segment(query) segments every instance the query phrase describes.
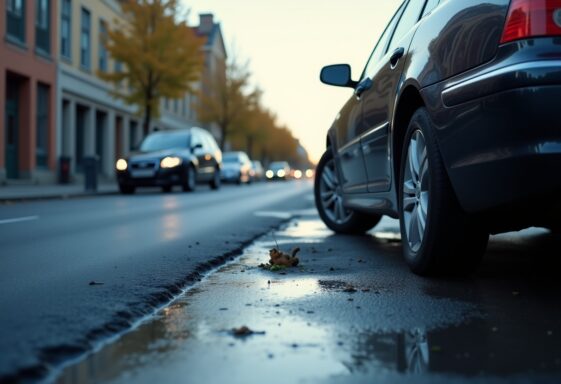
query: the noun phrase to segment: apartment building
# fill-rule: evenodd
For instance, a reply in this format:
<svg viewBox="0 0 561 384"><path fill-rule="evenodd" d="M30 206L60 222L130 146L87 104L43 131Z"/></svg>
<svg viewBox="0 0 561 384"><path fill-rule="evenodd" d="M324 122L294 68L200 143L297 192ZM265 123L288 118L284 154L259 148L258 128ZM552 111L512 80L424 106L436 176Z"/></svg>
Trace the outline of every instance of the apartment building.
<svg viewBox="0 0 561 384"><path fill-rule="evenodd" d="M98 172L107 180L114 179L114 166L116 158L127 156L143 138L142 117L138 115L137 108L112 97L113 85L99 79L98 71L120 71L123 65L112 59L104 47L103 40L108 29L114 27L116 22L125 22L119 0L2 0L0 26L4 38L0 43L0 123L0 177L0 184L24 179L34 183L51 183L56 181L61 158L69 163L71 180L81 180L86 157L98 158ZM161 117L153 121L151 129L179 129L200 125L196 115L196 96L186 93L181 99L161 99ZM200 25L195 28L198 34L206 38L204 47L205 65L203 76L213 76L217 71L225 68L226 53L219 24L214 22L212 14L200 15ZM210 125L208 129L219 139L219 130ZM195 90L201 90L201 81L193 85Z"/></svg>
<svg viewBox="0 0 561 384"><path fill-rule="evenodd" d="M107 32L119 20L124 22L118 0L59 0L58 14L60 22L60 27L57 34L60 47L58 58L58 99L57 108L58 118L57 141L58 155L69 159L71 175L80 177L84 164L84 158L96 156L98 160L99 173L109 179L114 178L114 164L117 157L126 156L133 147L142 138L141 123L136 108L112 97L113 85L105 82L98 77L97 71L119 71L122 65L110 57L102 41Z"/></svg>
<svg viewBox="0 0 561 384"><path fill-rule="evenodd" d="M29 182L50 182L55 180L57 163L56 142L56 60L58 53L58 45L55 37L58 26L56 11L58 0L2 0L0 11L0 32L3 37L0 42L0 184L22 180Z"/></svg>

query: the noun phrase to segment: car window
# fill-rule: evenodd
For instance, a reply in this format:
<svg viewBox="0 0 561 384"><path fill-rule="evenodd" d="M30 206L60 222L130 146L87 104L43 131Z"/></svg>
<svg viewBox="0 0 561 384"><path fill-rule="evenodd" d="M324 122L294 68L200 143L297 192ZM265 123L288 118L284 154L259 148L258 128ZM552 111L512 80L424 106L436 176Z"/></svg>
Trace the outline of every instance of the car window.
<svg viewBox="0 0 561 384"><path fill-rule="evenodd" d="M193 131L192 130L191 139L191 146L192 148L199 144L203 145L204 148L204 146L200 136L201 136L199 132Z"/></svg>
<svg viewBox="0 0 561 384"><path fill-rule="evenodd" d="M432 11L438 5L440 0L428 0L424 10L423 11L422 17L423 17Z"/></svg>
<svg viewBox="0 0 561 384"><path fill-rule="evenodd" d="M188 144L188 140L189 134L185 132L181 132L179 133L153 133L147 136L143 141L141 145L140 150L144 152L164 150L169 149L173 149L186 148Z"/></svg>
<svg viewBox="0 0 561 384"><path fill-rule="evenodd" d="M395 14L391 20L388 24L384 32L372 52L361 77L361 81L365 76L367 76L371 73L381 57L385 54L387 45L390 37L399 19L401 14L404 7L405 1Z"/></svg>
<svg viewBox="0 0 561 384"><path fill-rule="evenodd" d="M397 48L401 40L418 21L419 19L425 3L425 0L410 0L399 21L398 25L395 30L391 39L390 46L389 44L388 52L391 52Z"/></svg>

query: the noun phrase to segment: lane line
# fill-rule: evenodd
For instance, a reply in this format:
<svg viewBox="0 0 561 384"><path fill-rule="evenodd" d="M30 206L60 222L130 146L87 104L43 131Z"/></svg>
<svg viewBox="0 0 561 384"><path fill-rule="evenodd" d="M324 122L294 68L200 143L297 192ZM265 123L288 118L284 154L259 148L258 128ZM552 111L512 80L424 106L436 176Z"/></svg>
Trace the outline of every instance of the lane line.
<svg viewBox="0 0 561 384"><path fill-rule="evenodd" d="M8 224L22 222L35 220L39 219L39 216L28 216L26 217L14 218L10 219L0 220L0 225L4 224Z"/></svg>

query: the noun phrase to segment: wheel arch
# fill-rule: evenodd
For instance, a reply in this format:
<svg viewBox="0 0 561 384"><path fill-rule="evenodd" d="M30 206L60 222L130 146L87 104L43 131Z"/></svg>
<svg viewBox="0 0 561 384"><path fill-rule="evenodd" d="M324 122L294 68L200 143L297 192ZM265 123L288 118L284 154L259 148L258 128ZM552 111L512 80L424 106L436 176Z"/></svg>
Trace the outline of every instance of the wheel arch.
<svg viewBox="0 0 561 384"><path fill-rule="evenodd" d="M392 127L392 142L391 147L393 162L393 174L396 190L396 199L397 197L397 191L400 178L401 162L404 138L411 118L417 109L425 106L425 103L418 88L414 85L410 84L410 85L405 86L398 99L395 110Z"/></svg>

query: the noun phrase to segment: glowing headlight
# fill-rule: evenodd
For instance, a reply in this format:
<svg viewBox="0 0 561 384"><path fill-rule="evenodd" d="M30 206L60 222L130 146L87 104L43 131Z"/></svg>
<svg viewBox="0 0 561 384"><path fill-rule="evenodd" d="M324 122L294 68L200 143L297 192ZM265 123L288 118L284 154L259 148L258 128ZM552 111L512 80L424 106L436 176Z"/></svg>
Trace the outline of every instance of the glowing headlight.
<svg viewBox="0 0 561 384"><path fill-rule="evenodd" d="M300 170L295 170L294 172L294 176L296 179L300 179L302 176L302 171Z"/></svg>
<svg viewBox="0 0 561 384"><path fill-rule="evenodd" d="M275 173L271 170L267 170L266 173L266 177L270 179L273 178L274 174Z"/></svg>
<svg viewBox="0 0 561 384"><path fill-rule="evenodd" d="M127 170L128 166L128 164L126 160L124 159L118 159L116 163L116 169L119 171L123 171Z"/></svg>
<svg viewBox="0 0 561 384"><path fill-rule="evenodd" d="M178 166L181 165L182 161L182 159L178 157L165 157L165 158L161 160L160 164L161 168L173 168Z"/></svg>
<svg viewBox="0 0 561 384"><path fill-rule="evenodd" d="M277 172L277 176L280 177L284 177L286 175L285 171L281 169L282 170L278 170Z"/></svg>
<svg viewBox="0 0 561 384"><path fill-rule="evenodd" d="M313 175L313 170L311 169L307 169L305 173L307 178L311 178Z"/></svg>

